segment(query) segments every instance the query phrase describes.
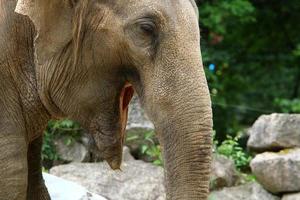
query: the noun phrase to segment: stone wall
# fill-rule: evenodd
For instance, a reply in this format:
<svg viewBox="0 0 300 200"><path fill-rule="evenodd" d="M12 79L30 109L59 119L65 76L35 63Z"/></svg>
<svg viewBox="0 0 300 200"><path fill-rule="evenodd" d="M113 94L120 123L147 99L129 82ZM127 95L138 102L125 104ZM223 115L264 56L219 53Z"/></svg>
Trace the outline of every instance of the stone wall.
<svg viewBox="0 0 300 200"><path fill-rule="evenodd" d="M213 154L212 172L210 188L211 192L209 200L296 200L300 200L300 115L294 114L274 114L270 115L264 115L259 118L249 130L248 148L256 154L250 165L253 174L256 176L257 182L245 183L240 173L235 167L233 161L220 155ZM59 151L70 164L56 167L49 171L55 175L77 183L82 185L90 191L108 198L116 200L132 200L136 199L155 200L165 200L163 178L163 168L139 160L135 160L130 154L129 149L126 147L124 153L125 161L122 167L122 172L113 173L105 163L91 163L83 164L89 157L89 147L86 147L88 138L82 138L82 144L77 144L71 148L66 148L60 141L56 141ZM148 119L141 106L136 96L132 102L129 110L128 131L135 129L140 129L140 134L144 134L144 130L153 130L153 125Z"/></svg>
<svg viewBox="0 0 300 200"><path fill-rule="evenodd" d="M250 165L253 173L256 177L259 183L262 184L265 189L274 194L278 194L283 195L283 200L300 200L300 114L272 114L270 115L263 115L254 123L253 127L249 130L250 136L248 143L248 147L253 151L258 153L252 161Z"/></svg>

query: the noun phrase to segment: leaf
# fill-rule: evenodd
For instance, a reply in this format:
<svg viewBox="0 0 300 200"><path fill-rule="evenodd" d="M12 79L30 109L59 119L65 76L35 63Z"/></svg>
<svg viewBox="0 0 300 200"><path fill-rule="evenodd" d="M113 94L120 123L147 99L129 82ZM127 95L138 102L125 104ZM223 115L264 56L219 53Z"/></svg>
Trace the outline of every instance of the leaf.
<svg viewBox="0 0 300 200"><path fill-rule="evenodd" d="M147 152L148 148L148 146L146 145L142 145L141 148L141 153L144 154Z"/></svg>

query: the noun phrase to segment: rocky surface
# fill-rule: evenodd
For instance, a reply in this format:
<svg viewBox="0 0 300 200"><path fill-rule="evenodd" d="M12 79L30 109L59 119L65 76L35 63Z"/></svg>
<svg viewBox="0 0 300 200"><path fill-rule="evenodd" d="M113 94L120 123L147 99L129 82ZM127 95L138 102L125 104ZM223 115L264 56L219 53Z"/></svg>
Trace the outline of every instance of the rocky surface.
<svg viewBox="0 0 300 200"><path fill-rule="evenodd" d="M287 194L283 195L282 200L300 200L300 193L296 193L292 194Z"/></svg>
<svg viewBox="0 0 300 200"><path fill-rule="evenodd" d="M56 150L56 151L60 158L61 159L68 162L84 162L89 161L90 157L90 155L88 147L87 147L81 143L76 141L72 142L70 145L66 145L65 142L66 138L64 137L60 137L62 138L56 138L54 142L54 143Z"/></svg>
<svg viewBox="0 0 300 200"><path fill-rule="evenodd" d="M212 168L210 190L213 190L218 189L223 187L227 187L234 186L236 182L237 182L239 177L237 172L233 161L225 157L220 155L215 154L213 155Z"/></svg>
<svg viewBox="0 0 300 200"><path fill-rule="evenodd" d="M77 184L60 178L49 174L44 173L43 175L47 188L52 200L107 200L107 199L98 195L92 193L88 191L83 187Z"/></svg>
<svg viewBox="0 0 300 200"><path fill-rule="evenodd" d="M249 130L250 137L248 141L248 146L251 150L258 151L275 150L287 148L300 147L300 114L272 114L270 115L262 115L254 124Z"/></svg>
<svg viewBox="0 0 300 200"><path fill-rule="evenodd" d="M225 188L221 190L212 192L209 197L208 200L280 200L280 198L269 193L260 185L257 183L250 183L245 185L234 187L229 188Z"/></svg>
<svg viewBox="0 0 300 200"><path fill-rule="evenodd" d="M74 163L58 166L51 169L50 173L57 176L79 184L85 187L90 191L94 193L99 194L109 199L118 200L139 200L143 199L152 200L165 200L165 191L163 181L163 168L141 161L134 160L126 149L124 157L124 161L121 167L121 171L112 171L106 163Z"/></svg>
<svg viewBox="0 0 300 200"><path fill-rule="evenodd" d="M292 149L284 150L280 152L276 153L267 152L265 153L259 154L252 160L250 165L253 173L257 179L265 188L273 193L291 192L295 192L300 191L300 148L296 149Z"/></svg>

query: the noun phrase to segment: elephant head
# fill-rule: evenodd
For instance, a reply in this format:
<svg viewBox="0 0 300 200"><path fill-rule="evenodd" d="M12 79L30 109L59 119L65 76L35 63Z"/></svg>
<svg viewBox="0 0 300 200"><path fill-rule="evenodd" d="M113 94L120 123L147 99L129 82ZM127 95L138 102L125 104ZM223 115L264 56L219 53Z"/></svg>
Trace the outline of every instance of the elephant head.
<svg viewBox="0 0 300 200"><path fill-rule="evenodd" d="M138 94L147 113L155 126L158 137L163 149L165 168L167 199L198 200L207 198L211 151L211 141L212 119L210 98L201 58L199 32L196 6L194 0L41 0L19 0L16 8L17 12L30 17L36 29L35 47L36 72L39 95L48 111L55 117L67 117L79 121L93 136L98 148L113 169L119 169L121 162L123 140L127 117L127 108L133 93L133 87Z"/></svg>

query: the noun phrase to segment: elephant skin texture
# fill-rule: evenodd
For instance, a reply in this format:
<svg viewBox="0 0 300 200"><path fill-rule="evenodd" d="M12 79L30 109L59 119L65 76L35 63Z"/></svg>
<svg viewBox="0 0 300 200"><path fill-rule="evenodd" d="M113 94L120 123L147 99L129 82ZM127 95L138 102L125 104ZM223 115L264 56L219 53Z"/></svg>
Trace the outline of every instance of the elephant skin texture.
<svg viewBox="0 0 300 200"><path fill-rule="evenodd" d="M163 150L165 172L166 200L206 200L208 196L211 155L211 143L212 121L211 101L203 68L200 47L200 36L197 7L193 0L124 0L0 0L0 161L0 200L46 200L50 199L42 177L40 155L42 140L42 133L49 119L68 118L79 122L90 134L99 154L106 160L112 169L120 169L127 117L128 105L135 91L154 126Z"/></svg>

